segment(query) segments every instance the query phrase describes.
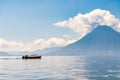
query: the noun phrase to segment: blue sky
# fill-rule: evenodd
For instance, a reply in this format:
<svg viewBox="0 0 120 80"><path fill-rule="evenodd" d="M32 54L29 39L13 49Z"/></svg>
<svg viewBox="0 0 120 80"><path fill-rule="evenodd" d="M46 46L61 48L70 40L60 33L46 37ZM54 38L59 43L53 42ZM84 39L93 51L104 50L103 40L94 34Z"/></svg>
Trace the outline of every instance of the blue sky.
<svg viewBox="0 0 120 80"><path fill-rule="evenodd" d="M120 18L120 10L119 3L120 5L120 0L0 0L0 36L4 38L9 40L26 41L33 40L37 38L49 38L53 36L57 36L60 37L64 34L74 34L71 29L66 28L62 29L57 27L54 27L53 24L54 23L58 21L64 20L74 16L78 14L79 13L86 13L94 9L99 8L111 11L111 13Z"/></svg>
<svg viewBox="0 0 120 80"><path fill-rule="evenodd" d="M63 35L67 34L71 35L71 38L74 38L74 36L78 36L80 34L78 34L71 29L66 27L63 28L57 27L54 25L53 24L57 22L66 20L77 15L79 13L85 14L95 9L102 9L110 11L115 17L120 18L120 0L0 0L0 37L10 41L12 40L14 41L29 42L40 38L44 39L48 39L52 37L63 37Z"/></svg>

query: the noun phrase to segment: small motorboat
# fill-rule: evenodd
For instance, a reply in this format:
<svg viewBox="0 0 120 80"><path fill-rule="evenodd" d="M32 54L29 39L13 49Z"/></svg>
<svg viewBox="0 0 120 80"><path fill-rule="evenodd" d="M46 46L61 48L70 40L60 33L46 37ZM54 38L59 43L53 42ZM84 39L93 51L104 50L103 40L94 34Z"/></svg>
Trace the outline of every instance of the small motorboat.
<svg viewBox="0 0 120 80"><path fill-rule="evenodd" d="M38 54L34 54L32 55L28 55L22 56L22 59L41 59L41 56L37 55Z"/></svg>

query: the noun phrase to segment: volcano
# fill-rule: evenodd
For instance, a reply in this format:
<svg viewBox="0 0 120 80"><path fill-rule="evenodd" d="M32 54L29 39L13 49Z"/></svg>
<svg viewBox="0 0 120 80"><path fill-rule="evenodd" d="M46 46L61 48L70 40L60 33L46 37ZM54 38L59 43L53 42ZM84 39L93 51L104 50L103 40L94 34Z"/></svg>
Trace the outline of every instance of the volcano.
<svg viewBox="0 0 120 80"><path fill-rule="evenodd" d="M93 31L89 33L81 39L76 42L69 45L65 47L64 47L61 49L51 53L47 53L50 55L50 54L53 55L65 55L63 56L67 55L65 56L69 55L67 56L82 55L94 55L109 54L119 54L120 52L120 33L111 28L112 27L106 26L98 26L98 27L93 30Z"/></svg>

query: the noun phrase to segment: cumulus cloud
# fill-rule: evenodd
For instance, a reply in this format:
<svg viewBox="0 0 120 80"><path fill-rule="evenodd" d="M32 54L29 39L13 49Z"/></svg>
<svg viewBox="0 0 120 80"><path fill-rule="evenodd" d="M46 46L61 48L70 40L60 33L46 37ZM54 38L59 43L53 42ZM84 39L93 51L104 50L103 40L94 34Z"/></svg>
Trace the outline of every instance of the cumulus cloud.
<svg viewBox="0 0 120 80"><path fill-rule="evenodd" d="M105 25L110 26L117 31L120 32L120 19L117 18L108 11L106 10L98 9L96 9L88 13L84 14L80 14L80 13L76 16L72 18L70 18L67 20L59 22L57 22L54 24L55 26L64 27L68 27L72 29L74 30L72 31L79 33L81 37L82 37L91 31L96 27L99 25Z"/></svg>
<svg viewBox="0 0 120 80"><path fill-rule="evenodd" d="M52 37L54 38L46 39L48 40L42 39L37 39L32 42L29 42L25 43L27 42L23 42L9 41L2 38L0 38L0 52L1 50L4 51L28 51L37 50L41 49L54 47L59 46L64 46L71 43L75 42L77 40L72 39L74 40L67 40L60 38Z"/></svg>
<svg viewBox="0 0 120 80"><path fill-rule="evenodd" d="M6 51L7 50L14 50L12 49L18 50L22 49L24 47L23 43L14 41L9 41L2 38L0 38L0 52L2 50Z"/></svg>
<svg viewBox="0 0 120 80"><path fill-rule="evenodd" d="M54 47L61 46L65 46L76 41L77 40L71 39L73 40L67 40L60 38L52 37L54 38L46 39L48 40L42 39L36 39L33 43L32 41L32 45L28 48L36 50L39 49L49 48Z"/></svg>
<svg viewBox="0 0 120 80"><path fill-rule="evenodd" d="M64 34L63 37L66 38L70 38L70 35L66 34Z"/></svg>

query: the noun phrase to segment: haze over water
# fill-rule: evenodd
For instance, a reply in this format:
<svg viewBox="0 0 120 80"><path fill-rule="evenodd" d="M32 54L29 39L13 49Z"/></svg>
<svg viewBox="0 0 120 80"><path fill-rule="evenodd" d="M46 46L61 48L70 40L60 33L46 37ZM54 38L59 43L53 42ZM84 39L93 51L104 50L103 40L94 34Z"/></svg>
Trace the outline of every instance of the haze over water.
<svg viewBox="0 0 120 80"><path fill-rule="evenodd" d="M22 60L21 57L11 56L13 57L8 56L10 57L0 57L0 80L17 80L21 79L28 80L120 80L120 62L119 64L120 58L118 57L93 57L75 56L43 56L41 60L39 59L32 60L30 59L26 60Z"/></svg>

